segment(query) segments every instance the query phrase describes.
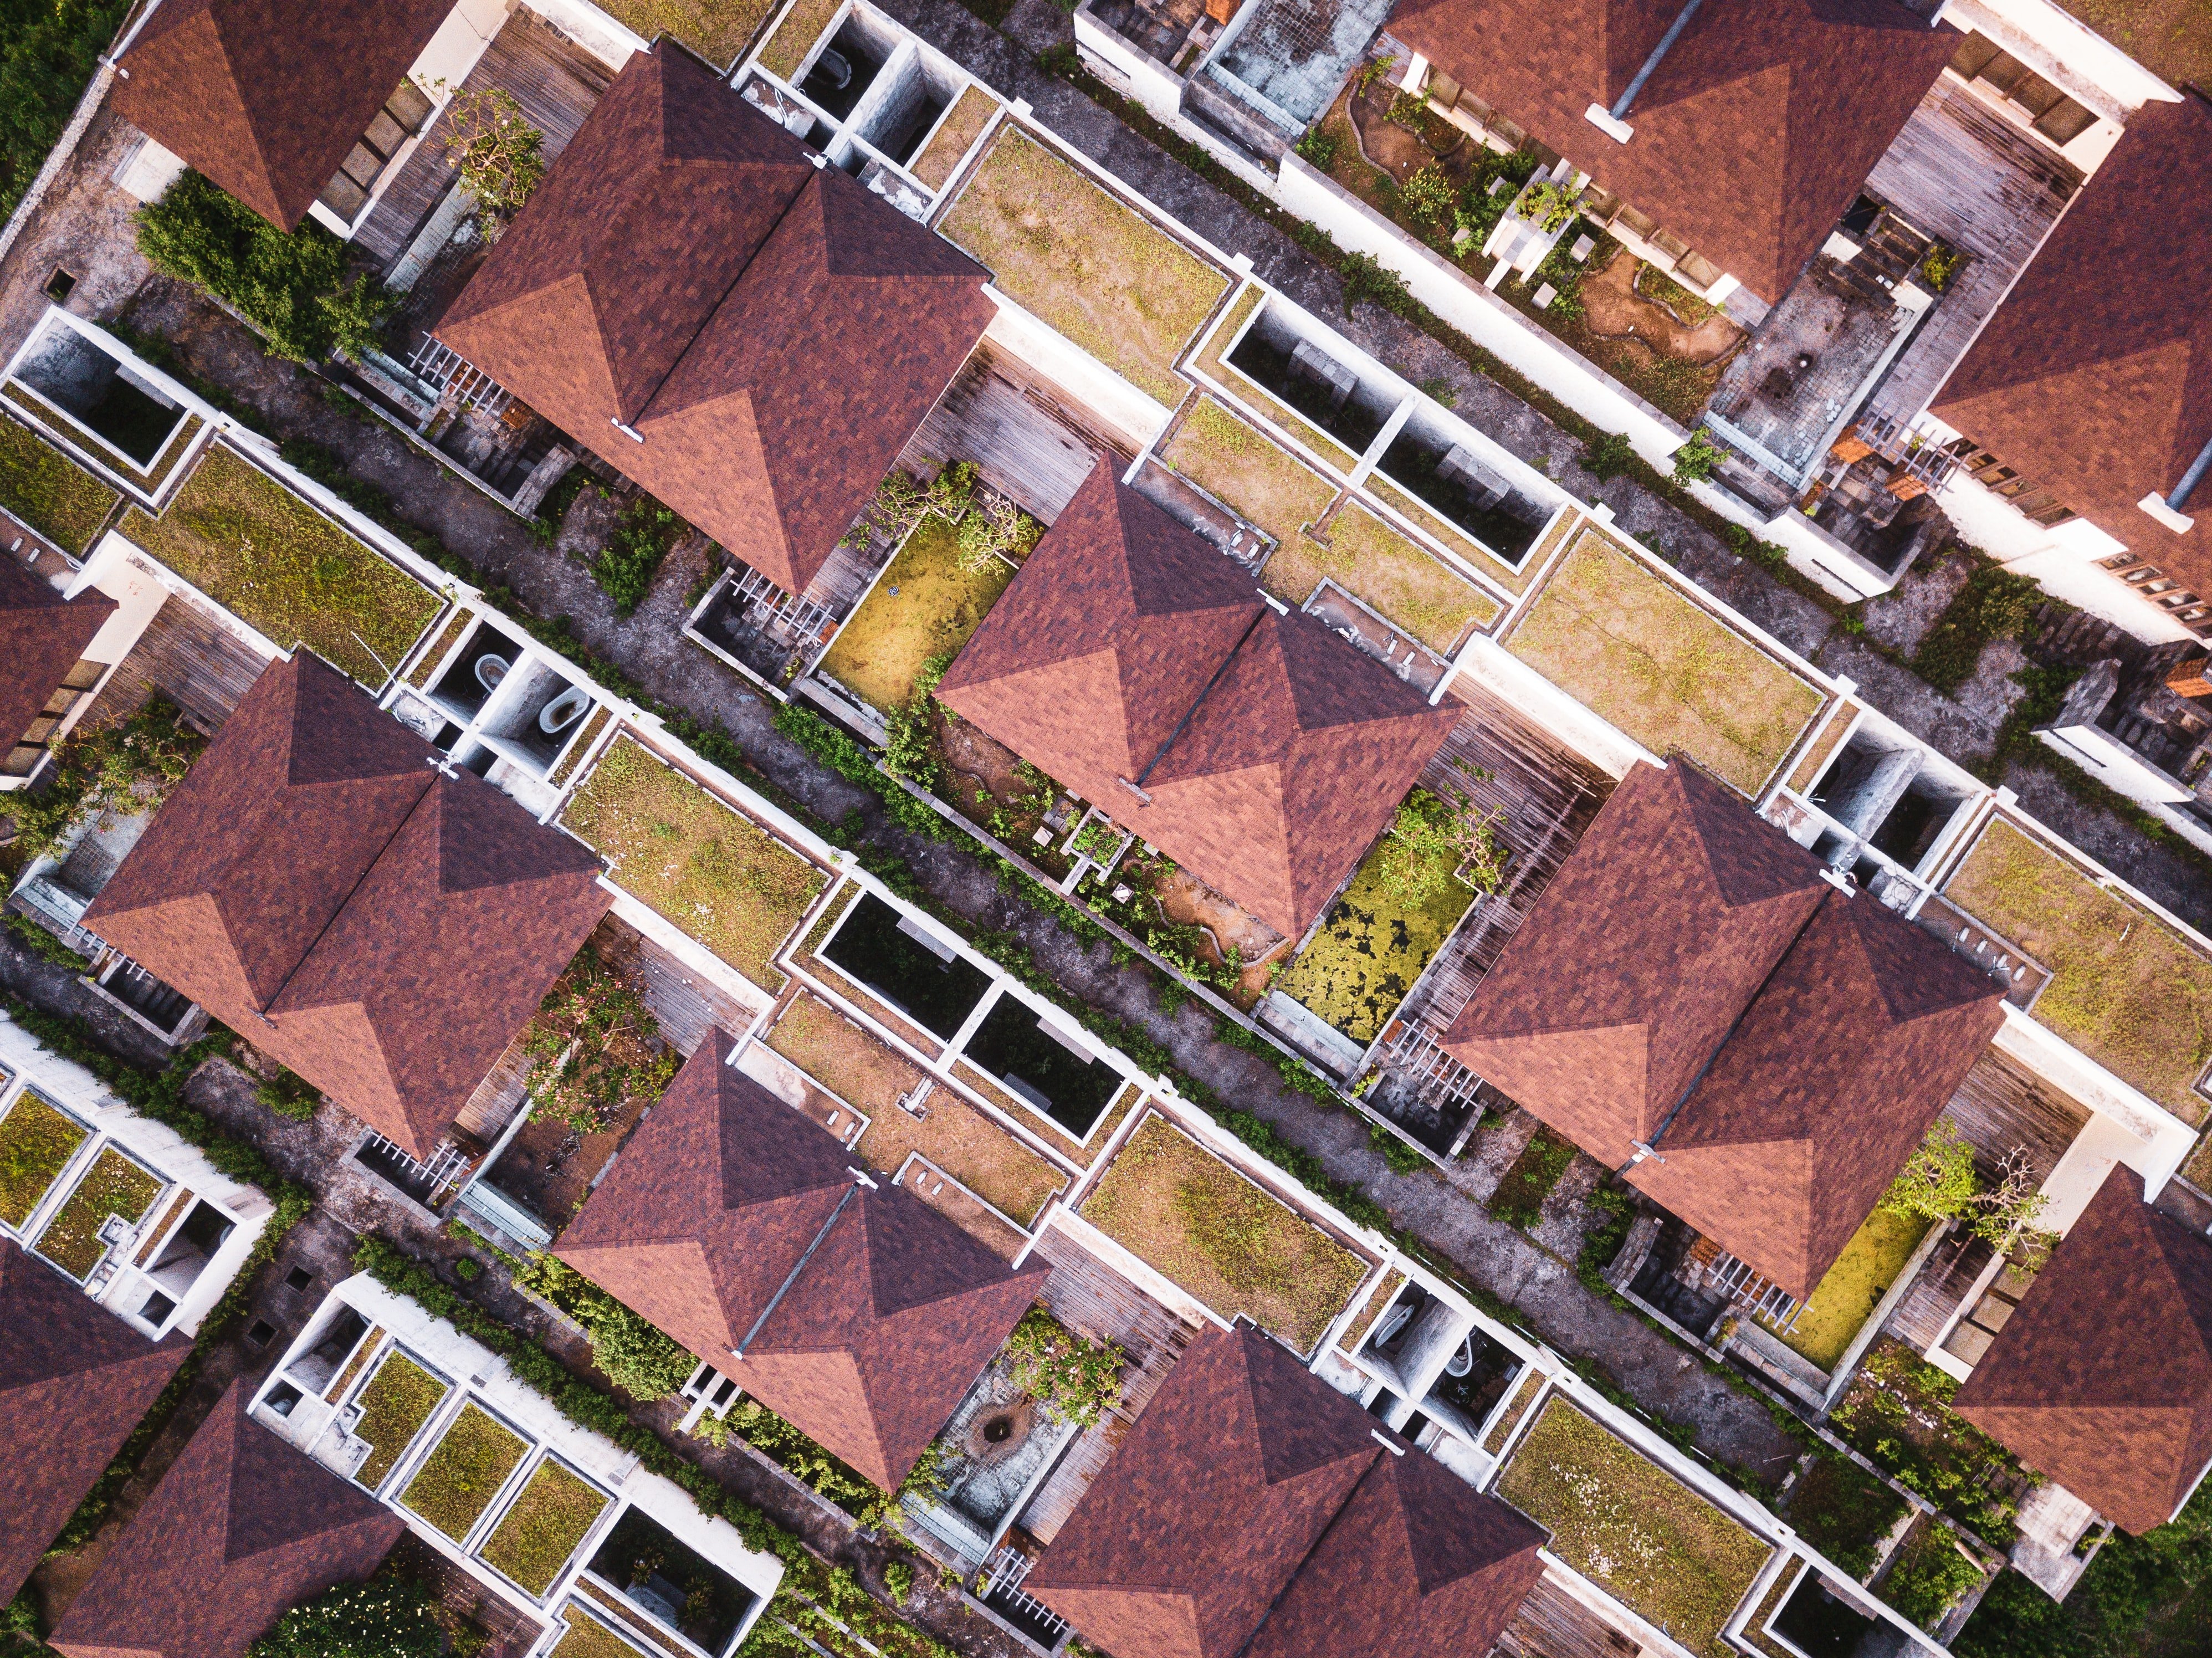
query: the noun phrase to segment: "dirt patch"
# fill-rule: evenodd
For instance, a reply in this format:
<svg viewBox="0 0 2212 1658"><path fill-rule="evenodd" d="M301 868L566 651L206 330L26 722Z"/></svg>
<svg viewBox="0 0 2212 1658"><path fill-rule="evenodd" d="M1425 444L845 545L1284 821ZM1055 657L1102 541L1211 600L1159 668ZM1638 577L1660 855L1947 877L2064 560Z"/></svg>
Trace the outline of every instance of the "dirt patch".
<svg viewBox="0 0 2212 1658"><path fill-rule="evenodd" d="M1683 323L1673 312L1636 290L1635 279L1643 262L1630 256L1615 257L1586 280L1581 290L1587 328L1595 336L1610 340L1632 337L1658 353L1700 366L1722 364L1743 345L1747 335L1724 316L1716 313L1692 325Z"/></svg>
<svg viewBox="0 0 2212 1658"><path fill-rule="evenodd" d="M1388 98L1377 107L1376 100L1370 96L1347 100L1348 108L1361 151L1371 165L1388 172L1401 183L1436 156L1417 136L1387 118Z"/></svg>
<svg viewBox="0 0 2212 1658"><path fill-rule="evenodd" d="M1237 949L1247 964L1239 980L1240 1000L1246 996L1256 1000L1266 987L1275 958L1285 950L1290 941L1188 872L1180 869L1155 884L1153 895L1168 920L1200 929L1202 956L1215 966L1226 963L1225 946Z"/></svg>

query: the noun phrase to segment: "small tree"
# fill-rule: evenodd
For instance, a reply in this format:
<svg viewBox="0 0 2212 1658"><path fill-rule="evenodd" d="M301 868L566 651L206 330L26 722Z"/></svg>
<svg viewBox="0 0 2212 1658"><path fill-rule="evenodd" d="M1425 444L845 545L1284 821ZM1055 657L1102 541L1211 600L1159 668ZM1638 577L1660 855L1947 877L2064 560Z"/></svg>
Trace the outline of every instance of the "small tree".
<svg viewBox="0 0 2212 1658"><path fill-rule="evenodd" d="M459 91L448 106L453 125L446 144L447 155L456 161L460 185L476 197L486 240L495 241L541 182L546 170L542 150L543 133L527 121L516 98L502 87Z"/></svg>
<svg viewBox="0 0 2212 1658"><path fill-rule="evenodd" d="M1374 868L1383 890L1401 903L1419 903L1434 893L1458 870L1465 868L1468 880L1484 893L1495 892L1502 882L1504 854L1495 839L1495 826L1503 817L1503 811L1478 809L1468 796L1455 792L1449 799L1418 787L1400 807L1395 819L1376 854Z"/></svg>
<svg viewBox="0 0 2212 1658"><path fill-rule="evenodd" d="M1966 1214L1974 1202L1976 1182L1972 1147L1948 1121L1937 1122L1908 1160L1877 1206L1882 1212L1901 1218L1946 1222Z"/></svg>
<svg viewBox="0 0 2212 1658"><path fill-rule="evenodd" d="M2039 1269L2056 1239L2036 1224L2048 1204L2033 1162L2024 1147L2016 1147L2000 1162L1998 1181L1978 1193L1969 1227L1975 1236L1990 1243L1999 1255L2017 1255L2029 1270Z"/></svg>
<svg viewBox="0 0 2212 1658"><path fill-rule="evenodd" d="M1017 564L1036 547L1044 527L1006 497L995 492L974 498L958 518L957 534L963 568L971 574L981 572L997 559Z"/></svg>
<svg viewBox="0 0 2212 1658"><path fill-rule="evenodd" d="M385 1581L333 1588L284 1613L274 1628L250 1648L251 1658L441 1658L445 1640L432 1599L416 1585Z"/></svg>
<svg viewBox="0 0 2212 1658"><path fill-rule="evenodd" d="M1092 1342L1070 1331L1041 1305L1030 1307L1008 1339L1006 1349L1012 1379L1054 1418L1085 1428L1094 1425L1121 1400L1120 1372L1127 1356L1114 1344Z"/></svg>
<svg viewBox="0 0 2212 1658"><path fill-rule="evenodd" d="M1707 480L1728 455L1728 452L1714 443L1703 426L1692 432L1688 439L1674 452L1672 477L1676 483L1684 484Z"/></svg>

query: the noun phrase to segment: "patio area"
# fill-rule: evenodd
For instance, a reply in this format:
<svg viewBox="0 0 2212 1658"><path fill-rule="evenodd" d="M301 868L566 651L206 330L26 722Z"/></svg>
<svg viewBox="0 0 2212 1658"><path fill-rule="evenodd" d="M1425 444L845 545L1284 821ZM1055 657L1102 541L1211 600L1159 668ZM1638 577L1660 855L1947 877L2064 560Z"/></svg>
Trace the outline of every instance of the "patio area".
<svg viewBox="0 0 2212 1658"><path fill-rule="evenodd" d="M1611 780L1560 744L1500 699L1463 679L1449 694L1463 705L1460 719L1422 775L1421 787L1465 793L1480 811L1501 813L1493 832L1507 855L1499 892L1482 899L1440 950L1397 1011L1376 1054L1383 1075L1366 1102L1432 1150L1450 1151L1475 1117L1479 1078L1442 1053L1441 1039L1576 844L1612 788Z"/></svg>

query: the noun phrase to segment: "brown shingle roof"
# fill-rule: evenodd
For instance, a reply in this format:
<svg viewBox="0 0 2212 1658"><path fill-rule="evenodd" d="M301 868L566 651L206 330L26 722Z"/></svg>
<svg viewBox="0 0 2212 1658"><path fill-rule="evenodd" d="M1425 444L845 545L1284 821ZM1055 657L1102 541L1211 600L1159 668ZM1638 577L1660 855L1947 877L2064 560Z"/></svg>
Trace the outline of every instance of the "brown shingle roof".
<svg viewBox="0 0 2212 1658"><path fill-rule="evenodd" d="M27 731L106 621L118 608L116 601L94 591L71 601L12 556L0 556L0 756Z"/></svg>
<svg viewBox="0 0 2212 1658"><path fill-rule="evenodd" d="M1036 1297L1047 1269L1035 1265L1018 1273L941 1215L896 1186L857 1186L851 1157L835 1139L727 1064L732 1041L719 1031L696 1052L559 1242L555 1253L879 1485L896 1488Z"/></svg>
<svg viewBox="0 0 2212 1658"><path fill-rule="evenodd" d="M58 1625L50 1644L69 1658L235 1658L287 1610L330 1588L369 1576L407 1527L399 1515L277 1437L247 1415L248 1383L235 1382L112 1546Z"/></svg>
<svg viewBox="0 0 2212 1658"><path fill-rule="evenodd" d="M1958 1412L2132 1533L2140 1534L2171 1519L2212 1461L2212 1242L2143 1203L2141 1179L2124 1166L2114 1167L1953 1401Z"/></svg>
<svg viewBox="0 0 2212 1658"><path fill-rule="evenodd" d="M2166 495L2212 434L2212 309L2204 303L2204 272L2212 261L2212 214L2175 208L2212 199L2212 103L2193 91L2179 103L2142 106L1932 403L1933 413L2134 550L2154 560L2201 595L2212 591L2212 482L2194 492L2195 531L2177 537L2136 505L2147 495Z"/></svg>
<svg viewBox="0 0 2212 1658"><path fill-rule="evenodd" d="M437 326L438 337L678 512L793 592L811 580L992 319L982 268L835 167L815 167L804 147L680 51L634 55L515 223Z"/></svg>
<svg viewBox="0 0 2212 1658"><path fill-rule="evenodd" d="M0 1595L11 1599L191 1349L190 1340L175 1333L156 1345L6 1238L0 1238L0 1420L8 1424L9 1453L0 1460Z"/></svg>
<svg viewBox="0 0 2212 1658"><path fill-rule="evenodd" d="M1814 859L1749 811L1721 784L1687 764L1637 765L1617 787L1450 1029L1444 1045L1456 1058L1604 1163L1620 1167L1658 1129L1828 890Z"/></svg>
<svg viewBox="0 0 2212 1658"><path fill-rule="evenodd" d="M1300 936L1382 832L1455 719L1316 622L1265 605L1248 577L1212 546L1121 482L1102 459L944 677L939 699L1288 937ZM1127 785L1141 780L1150 804Z"/></svg>
<svg viewBox="0 0 2212 1658"><path fill-rule="evenodd" d="M1627 1170L1632 1181L1796 1296L1810 1293L2002 1023L2002 985L1868 896L1846 896L1819 877L1817 861L1717 783L1680 760L1664 769L1638 764L1614 793L1446 1035L1446 1050L1603 1163L1629 1165L1639 1141L1658 1151Z"/></svg>
<svg viewBox="0 0 2212 1658"><path fill-rule="evenodd" d="M163 0L121 61L127 77L116 81L109 98L112 107L240 201L289 232L299 224L453 8L453 0Z"/></svg>
<svg viewBox="0 0 2212 1658"><path fill-rule="evenodd" d="M1948 25L1936 29L1893 0L1779 0L1774 4L1705 6L1662 60L1626 118L1634 137L1621 145L1583 118L1591 103L1610 107L1681 10L1680 0L1569 0L1544 10L1540 27L1516 0L1404 0L1390 19L1389 33L1618 195L1771 303L1790 287L1956 49L1960 37Z"/></svg>
<svg viewBox="0 0 2212 1658"><path fill-rule="evenodd" d="M268 667L87 913L88 926L413 1155L426 1156L606 910L594 855L472 774L441 775L435 752L335 671L305 653Z"/></svg>
<svg viewBox="0 0 2212 1658"><path fill-rule="evenodd" d="M1628 1170L1629 1181L1801 1298L1825 1276L2002 1023L2002 986L1925 931L1887 910L1874 897L1830 891L1656 1142L1656 1154Z"/></svg>
<svg viewBox="0 0 2212 1658"><path fill-rule="evenodd" d="M1377 1439L1374 1420L1259 1332L1210 1330L1190 1345L1023 1586L1119 1658L1429 1658L1486 1651L1537 1574L1541 1531L1414 1451L1397 1456Z"/></svg>

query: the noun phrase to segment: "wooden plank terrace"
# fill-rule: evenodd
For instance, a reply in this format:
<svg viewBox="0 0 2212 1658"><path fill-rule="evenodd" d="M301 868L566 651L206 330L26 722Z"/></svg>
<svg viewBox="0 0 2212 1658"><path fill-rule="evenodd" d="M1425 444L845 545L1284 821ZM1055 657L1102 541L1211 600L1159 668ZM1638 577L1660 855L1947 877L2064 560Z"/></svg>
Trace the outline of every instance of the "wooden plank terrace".
<svg viewBox="0 0 2212 1658"><path fill-rule="evenodd" d="M1638 1642L1614 1627L1553 1582L1548 1573L1528 1595L1500 1637L1496 1650L1510 1658L1632 1658L1642 1650Z"/></svg>
<svg viewBox="0 0 2212 1658"><path fill-rule="evenodd" d="M528 7L518 7L461 85L464 92L500 87L513 94L528 122L543 134L543 155L549 166L566 147L611 82L613 72ZM453 129L450 106L436 120L352 239L383 270L399 258L451 185L456 168L446 155L446 141Z"/></svg>
<svg viewBox="0 0 2212 1658"><path fill-rule="evenodd" d="M1556 743L1502 700L1463 681L1449 694L1465 704L1462 716L1419 780L1431 792L1465 793L1480 811L1499 812L1495 837L1510 853L1501 891L1484 898L1413 990L1398 1017L1440 1035L1452 1023L1577 843L1613 786L1610 777Z"/></svg>
<svg viewBox="0 0 2212 1658"><path fill-rule="evenodd" d="M166 696L210 732L224 724L266 665L264 658L202 614L185 598L173 595L165 599L137 642L115 671L88 719L103 721L125 719L156 691Z"/></svg>
<svg viewBox="0 0 2212 1658"><path fill-rule="evenodd" d="M983 479L1047 525L1054 521L1088 473L1093 452L1101 447L1113 452L1117 467L1125 467L1133 453L1127 440L1085 423L1076 403L988 339L978 346L901 454L897 465L915 477L933 477L949 460L974 462Z"/></svg>
<svg viewBox="0 0 2212 1658"><path fill-rule="evenodd" d="M1112 1341L1129 1357L1122 1375L1122 1412L1133 1418L1147 1404L1196 1332L1063 1230L1048 1224L1038 1235L1034 1254L1054 1267L1041 1297L1053 1315L1065 1324L1094 1339Z"/></svg>
<svg viewBox="0 0 2212 1658"><path fill-rule="evenodd" d="M1942 1120L1951 1122L1974 1147L1978 1169L1985 1180L1995 1180L2000 1161L2016 1149L2025 1149L2039 1181L2046 1180L2090 1117L2090 1111L1992 1048L1984 1053L1946 1108Z"/></svg>
<svg viewBox="0 0 2212 1658"><path fill-rule="evenodd" d="M1911 1347L1916 1354L1926 1352L1942 1333L1991 1259L1991 1247L1981 1240L1962 1234L1945 1240L1936 1247L1885 1325L1884 1331Z"/></svg>
<svg viewBox="0 0 2212 1658"><path fill-rule="evenodd" d="M2002 297L2083 179L2080 172L2050 148L1996 112L1948 70L1931 88L1868 178L1869 190L1917 228L1972 256L1869 400L1866 414L1888 416L1903 425L1917 416Z"/></svg>

